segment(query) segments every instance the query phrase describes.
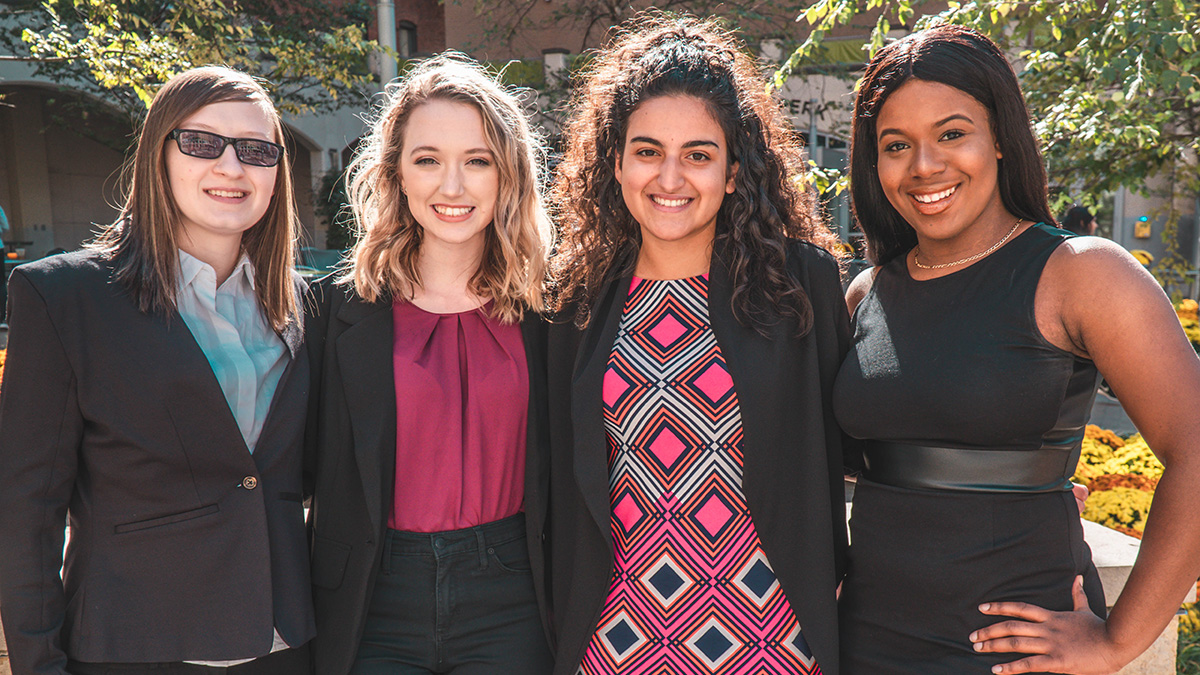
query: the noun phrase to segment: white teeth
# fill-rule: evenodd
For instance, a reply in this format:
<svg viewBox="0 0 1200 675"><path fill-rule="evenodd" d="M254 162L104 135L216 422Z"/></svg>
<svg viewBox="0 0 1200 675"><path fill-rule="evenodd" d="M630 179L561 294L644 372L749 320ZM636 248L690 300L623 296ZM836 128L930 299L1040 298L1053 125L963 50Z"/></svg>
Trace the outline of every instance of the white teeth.
<svg viewBox="0 0 1200 675"><path fill-rule="evenodd" d="M655 196L650 197L656 203L668 207L679 207L688 203L691 200L687 198L675 199L668 199Z"/></svg>
<svg viewBox="0 0 1200 675"><path fill-rule="evenodd" d="M207 191L210 195L226 198L240 198L246 196L245 192L211 189Z"/></svg>
<svg viewBox="0 0 1200 675"><path fill-rule="evenodd" d="M458 217L466 215L472 211L474 207L450 207L439 205L434 205L434 210L440 214L452 217Z"/></svg>
<svg viewBox="0 0 1200 675"><path fill-rule="evenodd" d="M937 193L924 195L920 194L913 194L913 197L918 201L922 203L933 203L949 196L955 192L958 186L956 186Z"/></svg>

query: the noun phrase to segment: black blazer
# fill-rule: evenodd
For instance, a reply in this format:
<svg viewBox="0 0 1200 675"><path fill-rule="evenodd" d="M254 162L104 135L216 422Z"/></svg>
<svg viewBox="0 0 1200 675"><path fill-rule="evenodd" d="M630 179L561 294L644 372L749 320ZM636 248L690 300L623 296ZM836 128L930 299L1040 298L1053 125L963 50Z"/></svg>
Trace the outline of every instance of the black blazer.
<svg viewBox="0 0 1200 675"><path fill-rule="evenodd" d="M248 450L209 362L177 312L170 318L142 313L112 276L111 265L98 253L78 251L22 266L12 273L9 297L11 332L0 400L0 606L14 674L64 673L68 658L92 662L138 662L250 658L268 653L276 625L289 645L300 646L314 636L301 493L302 438L309 365L301 346L303 328L295 323L282 335L291 355L253 456ZM63 525L69 518L71 538L62 579Z"/></svg>
<svg viewBox="0 0 1200 675"><path fill-rule="evenodd" d="M825 252L807 243L790 243L787 268L803 285L813 305L814 325L808 334L798 339L792 321L772 326L770 339L738 323L731 312L731 283L718 254L713 258L709 279L709 309L712 326L736 388L744 427L744 485L749 509L766 553L825 675L838 674L837 620L835 590L844 570L846 545L841 434L829 406L833 382L852 335L835 260ZM547 574L534 579L546 587L550 610L546 618L555 639L556 675L575 675L599 619L614 570L607 442L602 416L602 383L631 280L627 275L608 284L598 296L588 327L581 332L568 323L550 326L548 340L549 455L540 459L548 467ZM546 520L545 511L529 520Z"/></svg>
<svg viewBox="0 0 1200 675"><path fill-rule="evenodd" d="M396 404L393 362L394 325L391 300L368 303L349 288L334 284L329 276L311 287L307 305L307 343L313 365L306 453L313 483L311 508L313 591L318 630L312 653L318 675L337 675L349 672L356 655L383 554L382 542L393 503L396 441ZM544 399L544 324L532 315L521 324L532 386L530 391L525 507L544 501L537 488L545 482L536 473L536 446L545 433L539 401ZM531 557L535 578L542 576L540 539L530 537ZM541 523L527 519L528 532L541 533Z"/></svg>

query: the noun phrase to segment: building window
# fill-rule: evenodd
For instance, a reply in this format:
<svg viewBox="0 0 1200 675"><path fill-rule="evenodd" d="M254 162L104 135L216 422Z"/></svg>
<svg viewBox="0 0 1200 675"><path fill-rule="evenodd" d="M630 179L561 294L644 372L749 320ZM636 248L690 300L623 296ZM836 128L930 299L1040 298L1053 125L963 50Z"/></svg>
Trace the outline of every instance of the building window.
<svg viewBox="0 0 1200 675"><path fill-rule="evenodd" d="M409 58L417 53L417 30L416 25L408 21L399 21L397 28L397 49L398 53L401 58Z"/></svg>

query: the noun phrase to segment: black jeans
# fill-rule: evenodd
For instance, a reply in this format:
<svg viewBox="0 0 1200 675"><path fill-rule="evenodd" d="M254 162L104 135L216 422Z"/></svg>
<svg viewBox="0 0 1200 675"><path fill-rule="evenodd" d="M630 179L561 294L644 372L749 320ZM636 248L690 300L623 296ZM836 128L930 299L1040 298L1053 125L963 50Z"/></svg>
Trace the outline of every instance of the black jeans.
<svg viewBox="0 0 1200 675"><path fill-rule="evenodd" d="M542 675L552 672L552 660L541 624L530 571L523 513L474 528L436 533L388 531L381 570L376 583L352 675L426 675L432 673L460 675Z"/></svg>
<svg viewBox="0 0 1200 675"><path fill-rule="evenodd" d="M295 675L306 675L311 672L311 665L309 644L300 647L278 651L240 665L228 667L212 667L179 662L157 663L90 663L70 661L66 670L72 675Z"/></svg>

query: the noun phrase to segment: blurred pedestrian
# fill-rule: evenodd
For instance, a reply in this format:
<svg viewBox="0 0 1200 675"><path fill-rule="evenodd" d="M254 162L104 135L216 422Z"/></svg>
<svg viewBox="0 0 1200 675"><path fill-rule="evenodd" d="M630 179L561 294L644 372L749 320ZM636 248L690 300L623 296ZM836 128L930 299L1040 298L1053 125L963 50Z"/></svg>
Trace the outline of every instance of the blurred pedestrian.
<svg viewBox="0 0 1200 675"><path fill-rule="evenodd" d="M1093 235L1098 225L1097 220L1087 208L1079 205L1075 205L1068 210L1060 222L1060 227L1077 235Z"/></svg>

